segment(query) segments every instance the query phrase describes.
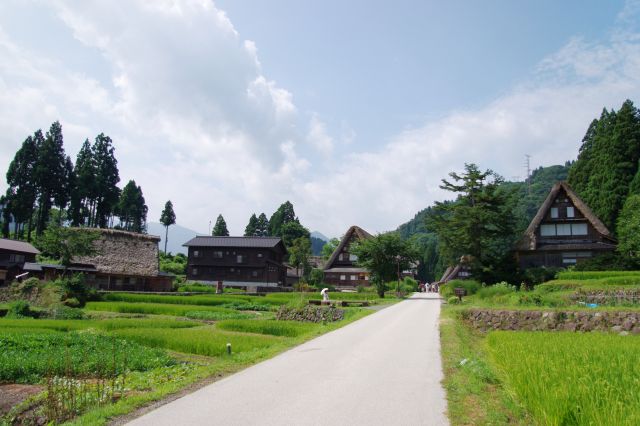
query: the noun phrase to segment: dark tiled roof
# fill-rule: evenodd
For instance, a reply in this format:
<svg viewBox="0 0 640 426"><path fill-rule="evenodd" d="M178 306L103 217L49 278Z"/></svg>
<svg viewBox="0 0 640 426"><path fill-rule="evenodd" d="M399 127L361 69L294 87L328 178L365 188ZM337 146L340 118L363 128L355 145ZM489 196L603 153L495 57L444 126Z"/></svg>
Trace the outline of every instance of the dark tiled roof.
<svg viewBox="0 0 640 426"><path fill-rule="evenodd" d="M34 254L38 254L41 252L27 242L15 240L0 238L0 249L5 250L22 253Z"/></svg>
<svg viewBox="0 0 640 426"><path fill-rule="evenodd" d="M189 247L233 247L256 248L275 248L282 240L278 237L224 237L202 236L197 236L186 243L182 246Z"/></svg>

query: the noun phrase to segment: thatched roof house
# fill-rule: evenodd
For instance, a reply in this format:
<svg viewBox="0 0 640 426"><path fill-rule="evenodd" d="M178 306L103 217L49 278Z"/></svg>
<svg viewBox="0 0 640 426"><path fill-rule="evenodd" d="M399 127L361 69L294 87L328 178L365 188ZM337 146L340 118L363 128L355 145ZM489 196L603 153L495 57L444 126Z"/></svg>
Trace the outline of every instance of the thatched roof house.
<svg viewBox="0 0 640 426"><path fill-rule="evenodd" d="M340 287L347 287L366 286L370 285L369 278L369 271L356 265L357 258L354 254L350 253L350 245L357 241L370 238L373 236L358 226L351 226L347 231L325 265L324 276L325 283Z"/></svg>
<svg viewBox="0 0 640 426"><path fill-rule="evenodd" d="M521 269L536 267L566 267L577 263L584 259L615 250L617 242L604 224L566 182L558 182L553 187L517 246L517 255Z"/></svg>

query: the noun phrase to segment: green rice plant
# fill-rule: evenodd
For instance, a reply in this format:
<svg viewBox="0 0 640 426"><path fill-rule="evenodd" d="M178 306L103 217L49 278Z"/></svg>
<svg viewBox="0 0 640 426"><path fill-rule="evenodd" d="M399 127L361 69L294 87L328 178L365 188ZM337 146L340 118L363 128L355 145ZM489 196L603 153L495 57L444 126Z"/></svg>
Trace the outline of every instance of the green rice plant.
<svg viewBox="0 0 640 426"><path fill-rule="evenodd" d="M188 328L202 325L201 323L190 321L180 321L168 319L119 319L97 320L62 320L40 319L0 319L0 330L6 330L11 329L15 330L42 329L65 332L77 330L90 329L98 329L107 331L125 328Z"/></svg>
<svg viewBox="0 0 640 426"><path fill-rule="evenodd" d="M517 291L517 288L505 282L501 282L490 286L485 286L481 288L477 293L478 298L483 299L492 299L500 296L507 295L511 294Z"/></svg>
<svg viewBox="0 0 640 426"><path fill-rule="evenodd" d="M0 330L0 382L38 383L45 375L65 375L71 365L75 373L91 377L101 370L105 363L116 358L122 360L126 358L126 365L120 362L114 366L114 374L121 374L125 369L142 371L153 368L172 364L176 362L162 350L147 348L138 344L106 335L82 332L61 333L8 330Z"/></svg>
<svg viewBox="0 0 640 426"><path fill-rule="evenodd" d="M178 292L199 292L212 293L216 293L216 287L214 286L203 285L193 284L189 284L187 285L182 285L178 288Z"/></svg>
<svg viewBox="0 0 640 426"><path fill-rule="evenodd" d="M86 310L103 311L108 311L122 313L130 313L149 314L162 315L185 316L188 312L201 311L228 313L234 313L235 311L214 306L185 305L181 304L176 305L159 303L138 303L116 302L89 302L86 306Z"/></svg>
<svg viewBox="0 0 640 426"><path fill-rule="evenodd" d="M295 337L312 332L320 328L319 324L312 323L305 323L293 321L263 320L265 321L245 320L230 320L217 323L218 328L223 330L250 333L264 334L278 336Z"/></svg>
<svg viewBox="0 0 640 426"><path fill-rule="evenodd" d="M212 327L200 327L196 328L178 330L174 329L124 329L112 331L113 335L148 346L173 350L181 352L209 356L221 356L226 354L227 343L231 343L234 354L250 351L256 349L269 347L281 341L281 337L253 335L220 331Z"/></svg>
<svg viewBox="0 0 640 426"><path fill-rule="evenodd" d="M204 320L215 321L237 319L244 319L255 318L255 314L233 311L226 312L214 311L189 311L191 312L186 312L184 316L191 319Z"/></svg>
<svg viewBox="0 0 640 426"><path fill-rule="evenodd" d="M540 425L640 425L640 394L637 390L640 376L640 336L621 336L612 334L592 333L532 332L493 332L488 335L487 340L492 360L497 367L506 384Z"/></svg>
<svg viewBox="0 0 640 426"><path fill-rule="evenodd" d="M640 271L562 271L558 273L557 278L561 280L586 280L606 278L617 277L627 277L640 276Z"/></svg>
<svg viewBox="0 0 640 426"><path fill-rule="evenodd" d="M199 305L208 306L219 306L228 303L247 303L282 304L278 301L259 296L249 296L233 294L190 295L181 296L173 295L160 295L146 294L124 293L108 293L103 296L105 301L114 301L144 303L177 304Z"/></svg>

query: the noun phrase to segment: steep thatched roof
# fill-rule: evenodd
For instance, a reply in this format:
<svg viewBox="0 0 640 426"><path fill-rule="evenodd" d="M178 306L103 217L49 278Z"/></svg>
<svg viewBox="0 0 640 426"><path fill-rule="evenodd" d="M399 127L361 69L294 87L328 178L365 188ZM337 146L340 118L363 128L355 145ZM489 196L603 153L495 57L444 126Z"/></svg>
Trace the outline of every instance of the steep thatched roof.
<svg viewBox="0 0 640 426"><path fill-rule="evenodd" d="M158 260L158 244L160 237L111 229L89 229L87 230L99 232L100 236L93 244L96 251L95 255L77 257L73 259L73 264L93 265L99 273L139 276L157 276L159 271ZM88 228L79 228L79 231L85 230Z"/></svg>
<svg viewBox="0 0 640 426"><path fill-rule="evenodd" d="M528 227L518 245L518 249L523 250L535 250L537 245L535 232L538 228L560 192L564 191L573 204L601 235L613 240L611 233L604 224L574 191L566 182L557 182L552 188L549 194Z"/></svg>
<svg viewBox="0 0 640 426"><path fill-rule="evenodd" d="M355 235L357 239L361 240L371 238L373 236L361 228L354 225L349 228L325 265L325 270L331 269L333 266L333 264L346 245L350 242L351 238Z"/></svg>

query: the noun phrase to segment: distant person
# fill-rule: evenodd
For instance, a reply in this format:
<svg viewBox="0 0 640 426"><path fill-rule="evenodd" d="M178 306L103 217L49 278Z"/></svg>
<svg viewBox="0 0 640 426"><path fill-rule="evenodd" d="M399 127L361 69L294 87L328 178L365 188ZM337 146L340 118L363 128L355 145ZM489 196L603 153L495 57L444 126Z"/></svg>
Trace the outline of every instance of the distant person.
<svg viewBox="0 0 640 426"><path fill-rule="evenodd" d="M328 293L329 289L327 288L323 288L320 293L321 294L323 303L329 303L330 300L329 297Z"/></svg>

